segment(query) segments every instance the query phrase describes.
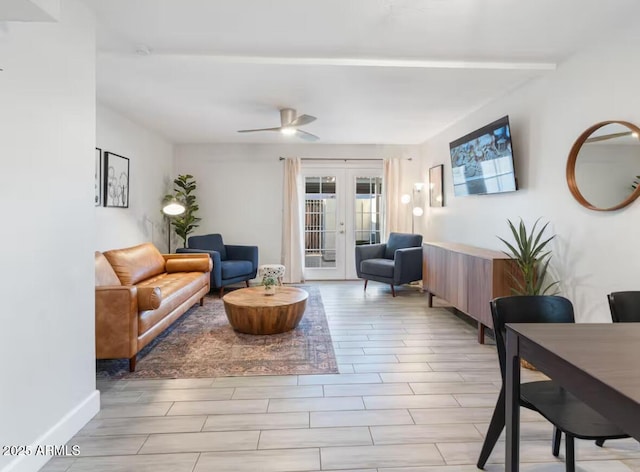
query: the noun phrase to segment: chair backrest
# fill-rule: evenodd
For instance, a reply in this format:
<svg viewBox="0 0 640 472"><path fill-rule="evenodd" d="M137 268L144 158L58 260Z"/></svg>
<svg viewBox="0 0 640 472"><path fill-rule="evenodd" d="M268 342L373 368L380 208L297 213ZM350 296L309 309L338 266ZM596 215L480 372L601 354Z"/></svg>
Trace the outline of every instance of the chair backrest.
<svg viewBox="0 0 640 472"><path fill-rule="evenodd" d="M506 347L506 331L505 324L510 323L571 323L575 322L573 306L569 300L560 296L512 296L496 298L490 302L493 321L495 339L500 363L500 367L503 380L505 379Z"/></svg>
<svg viewBox="0 0 640 472"><path fill-rule="evenodd" d="M188 244L189 248L196 249L215 251L219 252L222 261L227 260L227 255L226 250L221 234L208 234L210 235L193 236L188 238Z"/></svg>
<svg viewBox="0 0 640 472"><path fill-rule="evenodd" d="M389 236L385 249L384 258L389 259L394 259L394 254L397 249L412 247L419 247L422 243L422 235L418 234L398 233L391 232Z"/></svg>
<svg viewBox="0 0 640 472"><path fill-rule="evenodd" d="M620 292L612 292L608 297L609 305L613 322L640 322L640 291L622 291Z"/></svg>

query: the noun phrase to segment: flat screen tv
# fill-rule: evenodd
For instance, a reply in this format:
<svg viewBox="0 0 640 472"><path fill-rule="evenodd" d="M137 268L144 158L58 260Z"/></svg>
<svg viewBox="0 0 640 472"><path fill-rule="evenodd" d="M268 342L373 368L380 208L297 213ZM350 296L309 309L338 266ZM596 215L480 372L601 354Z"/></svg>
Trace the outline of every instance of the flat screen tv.
<svg viewBox="0 0 640 472"><path fill-rule="evenodd" d="M450 152L452 167L454 192L455 196L461 196L477 194L490 194L508 192L517 190L512 149L511 134L508 115L496 121L462 137L450 143Z"/></svg>

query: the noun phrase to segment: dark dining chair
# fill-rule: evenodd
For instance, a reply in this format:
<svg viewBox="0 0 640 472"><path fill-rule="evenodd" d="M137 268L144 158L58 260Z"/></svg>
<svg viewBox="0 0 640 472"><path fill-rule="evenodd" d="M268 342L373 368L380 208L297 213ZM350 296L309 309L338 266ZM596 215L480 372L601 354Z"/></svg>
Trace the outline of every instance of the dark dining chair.
<svg viewBox="0 0 640 472"><path fill-rule="evenodd" d="M552 454L557 457L560 449L561 434L565 432L565 463L567 472L575 472L575 461L574 438L597 440L600 446L606 439L625 438L629 436L595 411L551 380L521 383L520 406L536 411L554 425L552 444ZM574 312L572 304L568 299L558 296L513 296L497 298L490 302L496 343L503 383L477 464L480 469L484 467L505 425L505 377L506 367L505 324L510 323L574 323Z"/></svg>
<svg viewBox="0 0 640 472"><path fill-rule="evenodd" d="M608 298L611 315L613 322L640 322L640 291L622 291L618 292L613 292L608 295Z"/></svg>

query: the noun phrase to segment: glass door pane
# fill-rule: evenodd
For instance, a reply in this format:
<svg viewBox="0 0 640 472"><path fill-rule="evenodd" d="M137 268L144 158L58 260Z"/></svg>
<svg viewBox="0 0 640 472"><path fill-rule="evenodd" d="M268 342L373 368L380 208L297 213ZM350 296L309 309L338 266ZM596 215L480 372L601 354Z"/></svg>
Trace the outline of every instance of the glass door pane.
<svg viewBox="0 0 640 472"><path fill-rule="evenodd" d="M305 225L304 229L305 237L305 268L336 268L337 210L336 187L336 176L306 176L305 181Z"/></svg>
<svg viewBox="0 0 640 472"><path fill-rule="evenodd" d="M355 194L355 219L354 223L355 241L355 245L375 244L380 243L382 224L381 218L382 190L382 177L372 176L370 177L356 177Z"/></svg>

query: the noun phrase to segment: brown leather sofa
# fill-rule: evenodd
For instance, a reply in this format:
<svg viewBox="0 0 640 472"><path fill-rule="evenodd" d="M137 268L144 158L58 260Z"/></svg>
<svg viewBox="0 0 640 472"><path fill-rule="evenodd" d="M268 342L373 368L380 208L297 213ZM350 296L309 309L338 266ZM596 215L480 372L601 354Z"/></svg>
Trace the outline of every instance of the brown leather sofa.
<svg viewBox="0 0 640 472"><path fill-rule="evenodd" d="M202 307L204 295L210 291L211 259L208 254L161 254L153 244L145 243L137 246L95 253L95 305L96 359L129 358L130 372L135 370L137 353L154 339L199 300Z"/></svg>

